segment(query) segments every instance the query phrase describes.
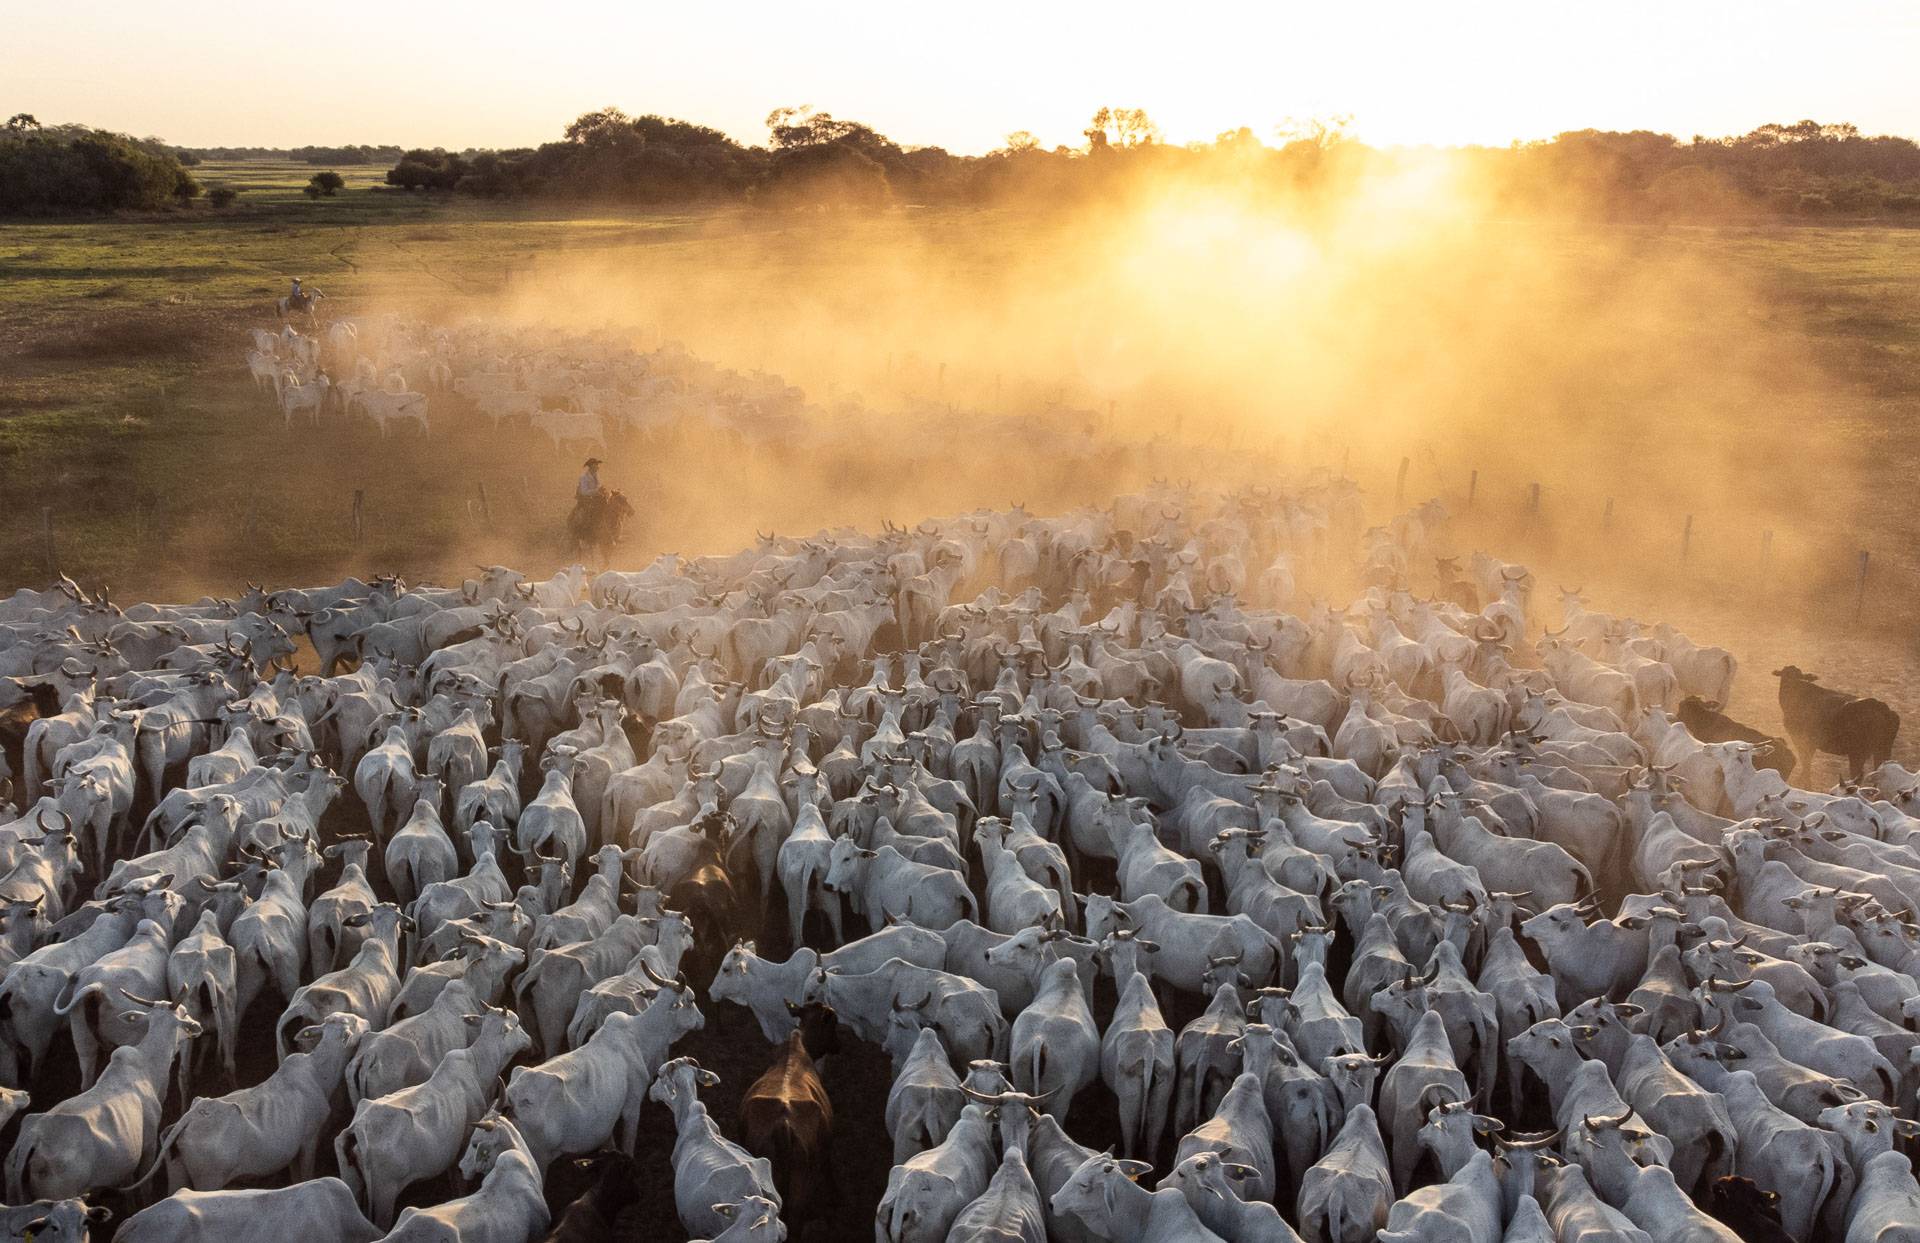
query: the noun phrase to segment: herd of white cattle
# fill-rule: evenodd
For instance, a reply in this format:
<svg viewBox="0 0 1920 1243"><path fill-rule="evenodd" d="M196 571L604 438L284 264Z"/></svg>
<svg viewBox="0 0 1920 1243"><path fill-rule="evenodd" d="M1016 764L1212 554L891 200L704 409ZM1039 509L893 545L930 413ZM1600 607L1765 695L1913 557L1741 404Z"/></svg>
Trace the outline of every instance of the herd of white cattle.
<svg viewBox="0 0 1920 1243"><path fill-rule="evenodd" d="M1054 517L983 511L872 536L845 529L593 577L577 566L541 582L498 567L452 589L379 580L122 610L69 583L0 601L0 672L14 707L38 701L0 830L0 1071L7 1230L39 1240L107 1237L99 1199L121 1196L120 1240L645 1238L583 1231L587 1210L550 1215L543 1183L565 1159L633 1145L642 1110L671 1111L674 1203L687 1233L730 1240L865 1236L871 1204L826 1223L794 1220L795 1188L832 1163L829 1134L794 1122L769 1146L701 1104L703 1011L738 1004L810 1074L795 1015L820 1004L893 1059L884 1112L896 1162L870 1226L878 1243L1003 1240L1571 1243L1769 1238L1884 1243L1920 1235L1920 1192L1903 1147L1916 1133L1920 845L1914 778L1892 764L1832 794L1789 787L1746 743L1701 744L1668 714L1683 693L1724 701L1735 674L1727 653L1536 593L1533 573L1477 553L1463 576L1448 575L1446 515L1432 502L1365 532L1351 486L1309 483L1285 495L1164 490ZM263 1082L237 1082L236 1047L248 1012L270 1016L277 1067ZM379 358L475 377L474 350L381 346ZM1369 585L1345 609L1309 602L1307 588L1356 579ZM1094 1118L1120 1151L1084 1147L1067 1127ZM78 1054L78 1091L52 1089L67 1040ZM780 962L756 954L769 938L807 944ZM455 1197L395 1211L425 1184Z"/></svg>
<svg viewBox="0 0 1920 1243"><path fill-rule="evenodd" d="M696 358L675 342L641 353L612 333L572 334L546 328L516 328L479 320L446 327L388 316L334 321L302 334L288 323L277 331L253 328L246 361L257 390L269 393L289 430L298 416L317 426L329 418L367 418L387 437L396 424L412 423L425 436L432 421L471 410L486 415L494 432L508 421L524 424L551 441L556 451L607 450L609 437L624 432L647 433L691 421L758 441L792 438L799 428L802 393L774 375L723 369Z"/></svg>

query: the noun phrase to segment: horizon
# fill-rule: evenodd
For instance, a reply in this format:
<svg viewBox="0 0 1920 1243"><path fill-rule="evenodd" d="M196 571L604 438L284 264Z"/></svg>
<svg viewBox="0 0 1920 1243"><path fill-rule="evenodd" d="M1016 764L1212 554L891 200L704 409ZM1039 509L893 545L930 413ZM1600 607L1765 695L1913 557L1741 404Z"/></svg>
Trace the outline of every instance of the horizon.
<svg viewBox="0 0 1920 1243"><path fill-rule="evenodd" d="M424 8L343 0L292 52L267 24L246 24L208 41L190 32L233 26L225 4L190 0L162 11L30 11L13 16L7 111L164 139L180 147L287 147L393 143L404 148L507 149L554 141L572 118L605 107L695 121L751 146L766 143L765 116L779 106L810 105L909 144L983 155L1025 129L1046 148L1079 146L1088 115L1103 105L1144 108L1170 145L1203 142L1244 126L1266 142L1285 124L1347 116L1349 136L1376 147L1502 147L1588 128L1718 137L1805 118L1857 124L1864 134L1920 135L1920 93L1906 88L1920 43L1920 9L1883 0L1852 0L1810 22L1786 2L1616 5L1605 24L1508 0L1477 6L1470 15L1379 0L1333 13L1290 6L1225 6L1160 22L1149 41L1129 16L1158 10L1067 5L1036 12L991 2L961 29L864 1L842 9L834 25L738 31L785 13L759 4L742 19L577 0L550 7L539 28L518 25L500 7L479 9L454 30ZM97 68L83 77L56 68L83 45ZM420 118L406 135L389 133L394 115Z"/></svg>

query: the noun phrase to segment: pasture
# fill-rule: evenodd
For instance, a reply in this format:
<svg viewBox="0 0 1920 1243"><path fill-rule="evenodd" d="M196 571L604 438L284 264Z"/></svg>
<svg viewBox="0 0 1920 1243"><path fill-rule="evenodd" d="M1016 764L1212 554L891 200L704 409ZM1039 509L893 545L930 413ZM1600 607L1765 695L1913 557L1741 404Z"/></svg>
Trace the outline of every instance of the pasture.
<svg viewBox="0 0 1920 1243"><path fill-rule="evenodd" d="M515 307L536 317L568 310L540 292L552 272L573 292L618 278L574 323L618 323L644 341L678 335L723 364L766 367L801 382L815 404L856 389L878 410L914 404L1102 411L1111 391L1095 362L1061 352L1002 363L959 327L942 342L913 322L891 335L871 325L920 293L970 304L1025 295L1004 272L1029 273L1061 247L1061 226L1031 213L901 210L861 222L745 211L580 214L373 190L376 169L342 169L350 188L331 200L302 197L308 165L242 162L201 166L202 183L245 187L235 207L157 219L0 223L0 466L10 493L0 525L0 589L46 578L45 507L60 569L129 598L229 590L241 580L316 581L351 570L444 580L482 560L542 568L561 563L560 528L577 463L524 430L382 440L364 421L287 432L250 385L242 361L246 328L266 324L287 276L300 274L328 294L330 315L400 307L451 317ZM1714 325L1667 312L1647 333L1693 332L1699 372L1731 366L1754 378L1708 415L1660 412L1662 376L1616 393L1583 381L1525 397L1564 401L1581 422L1547 452L1449 442L1448 425L1368 437L1353 422L1296 429L1286 404L1234 432L1196 412L1161 416L1136 397L1078 463L999 462L929 470L912 436L866 444L859 463L733 454L709 445L636 445L614 457L608 480L641 498L629 557L732 548L758 530L898 520L979 504L1067 505L1162 476L1321 464L1361 479L1377 517L1389 508L1399 457L1409 456L1408 496L1440 495L1474 534L1487 533L1610 602L1733 638L1751 665L1816 664L1920 711L1911 618L1920 601L1920 519L1901 484L1920 463L1909 420L1920 395L1920 232L1874 226L1644 229L1501 224L1507 234L1528 230L1571 272L1540 316L1570 325L1565 352L1578 354L1577 318L1618 277L1623 246L1644 272L1683 266L1736 276L1746 294ZM1686 470L1655 472L1670 436L1692 453L1699 442L1750 447L1699 497ZM1858 551L1872 550L1863 621L1852 620ZM1798 356L1790 382L1768 389L1781 341ZM353 491L365 493L366 542L354 546L349 515ZM1630 398L1655 412L1638 420L1619 417ZM907 293L888 285L898 268L913 272ZM1544 480L1541 507L1532 512L1528 485ZM1747 345L1756 325L1772 345Z"/></svg>
<svg viewBox="0 0 1920 1243"><path fill-rule="evenodd" d="M278 1075L270 1028L289 1035L331 1008L378 1030L401 986L425 988L432 936L469 909L483 937L433 1005L474 1028L474 1053L420 1066L464 1114L414 1114L372 1091L340 1138L321 1091L322 1174L337 1170L384 1231L398 1207L471 1193L448 1173L496 1106L533 1139L525 1223L489 1197L522 1168L503 1159L472 1211L533 1239L582 1177L562 1158L601 1149L616 1132L602 1108L633 1075L655 1083L633 1147L640 1198L620 1215L647 1238L720 1233L710 1206L783 1185L795 1238L860 1238L933 1193L891 1187L886 1041L1006 1060L1020 1092L1062 1093L1033 1150L1038 1215L1076 1165L1089 1215L1132 1181L1082 1162L1105 1145L1157 1161L1166 1174L1201 1138L1175 1141L1216 1109L1242 1171L1308 1231L1337 1215L1299 1185L1335 1171L1336 1098L1319 1082L1311 1112L1267 1114L1255 1049L1289 1079L1391 1065L1379 1105L1394 1171L1362 1176L1384 1222L1388 1203L1430 1180L1414 1137L1436 1090L1499 1116L1507 1138L1559 1123L1603 1199L1625 1203L1636 1161L1605 1165L1614 1068L1579 1062L1504 986L1604 1013L1603 993L1665 1040L1737 1009L1732 950L1757 935L1782 970L1813 935L1800 885L1859 884L1868 898L1833 905L1879 962L1845 997L1887 1016L1920 1004L1912 989L1916 797L1894 789L1884 737L1805 710L1788 726L1805 768L1739 743L1711 750L1639 706L1727 696L1726 652L1646 633L1630 653L1606 619L1570 609L1555 586L1579 586L1597 609L1727 645L1740 665L1731 714L1782 731L1768 669L1797 663L1849 691L1880 696L1910 721L1892 759L1911 766L1920 734L1920 522L1906 481L1920 464L1920 234L1879 227L1628 230L1483 221L1423 257L1367 258L1378 270L1322 305L1344 306L1371 331L1261 347L1252 298L1220 276L1293 266L1289 294L1312 306L1311 226L1162 253L1117 227L1075 240L1061 219L1002 212L572 214L384 192L360 169L333 200L300 194L304 164L215 164L200 176L245 189L240 203L161 219L0 224L0 617L14 726L43 711L43 686L103 682L103 723L46 801L72 838L1 815L0 846L25 861L8 873L8 947L72 876L131 909L213 911L256 839L281 870L319 869L298 921L340 938L403 903L414 921L400 961L397 911L354 953L225 918L301 979L372 984L204 1014L205 1039L185 1100ZM640 512L614 566L570 568L561 533L581 454L436 387L426 429L386 433L351 412L285 421L242 361L291 274L328 294L322 319L362 318L368 352L426 335L370 326L387 317L448 324L446 357L473 375L603 329L622 350L683 340L698 357L805 387L807 425L789 441L696 425L619 432L603 453ZM818 1133L758 1131L736 1109L767 1060L766 1018L720 998L747 988L779 1025L801 996L749 982L751 954L828 947L872 929L889 948L865 969L803 985L833 1003L845 1028L820 1088L836 1100L835 1189ZM1 1068L35 1092L7 1163L13 1196L87 1194L123 1219L163 1192L132 1177L153 1156L83 1134L70 1158L49 1139L56 1103L79 1100L90 1053L41 1044L26 972L2 973ZM1915 1040L1896 1025L1799 1049L1809 1009L1840 1026L1839 985L1758 989L1755 1022L1793 1058L1913 1115L1913 1079L1880 1057ZM1101 1066L1102 1031L1164 1036L1243 1010L1283 1031L1211 1049L1215 1083L1186 1073L1130 1123L1129 1102L1147 1095L1136 1063ZM1799 1239L1853 1150L1812 1149L1818 1167L1680 1138L1678 1189L1705 1203L1721 1163L1780 1191ZM1100 945L1115 979L972 959L961 913L1048 944ZM682 1168L693 1067L655 1068L669 1053L698 1054L712 1118L779 1172L693 1145L726 1174ZM278 1185L296 1148L193 1137L220 1169L188 1181ZM165 934L112 967L130 997L173 987ZM634 958L632 1016L575 1011L580 987ZM251 794L189 815L182 786L234 766ZM578 977L521 951L602 944L622 963ZM517 1016L460 1020L466 990L516 979ZM1663 900L1655 961L1650 935L1586 921ZM1895 802L1816 794L1837 784L1845 755ZM155 1020L156 1116L169 1109L170 1017ZM1657 1238L1696 1218L1673 1196L1633 1219ZM1743 935L1723 950L1707 924L1717 882ZM945 1208L995 1217L985 1170ZM998 1162L983 1128L939 1159ZM175 843L133 860L149 807ZM117 616L111 602L226 600ZM1484 323L1450 322L1465 294L1484 295ZM655 886L628 920L620 876ZM619 1040L576 1033L569 1016L616 1024ZM1679 1126L1622 1079L1620 1102ZM236 1067L204 1056L221 1036L242 1045ZM72 593L7 593L69 574Z"/></svg>

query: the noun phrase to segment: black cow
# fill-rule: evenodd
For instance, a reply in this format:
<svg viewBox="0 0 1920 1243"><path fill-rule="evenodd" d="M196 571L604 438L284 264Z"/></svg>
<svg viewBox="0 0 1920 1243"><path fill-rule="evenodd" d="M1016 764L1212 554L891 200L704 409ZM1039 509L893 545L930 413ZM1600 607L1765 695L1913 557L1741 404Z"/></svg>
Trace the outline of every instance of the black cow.
<svg viewBox="0 0 1920 1243"><path fill-rule="evenodd" d="M1766 749L1755 751L1755 767L1775 770L1784 779L1790 779L1796 766L1796 756L1786 740L1769 735L1723 714L1715 704L1695 696L1686 696L1677 707L1676 717L1696 739L1704 743L1735 741L1749 742Z"/></svg>
<svg viewBox="0 0 1920 1243"><path fill-rule="evenodd" d="M575 1168L595 1176L595 1182L560 1214L555 1225L542 1239L542 1243L602 1243L613 1238L617 1218L638 1199L637 1173L633 1160L623 1153L609 1149L574 1161Z"/></svg>
<svg viewBox="0 0 1920 1243"><path fill-rule="evenodd" d="M742 907L734 881L721 860L734 833L732 816L716 811L695 824L705 845L698 863L681 879L672 886L667 896L667 905L686 914L694 937L694 947L688 956L687 968L698 978L716 968L720 957L743 930Z"/></svg>
<svg viewBox="0 0 1920 1243"><path fill-rule="evenodd" d="M1793 744L1810 769L1818 751L1847 757L1850 778L1858 782L1867 768L1877 766L1889 758L1900 723L1899 715L1879 699L1857 697L1816 685L1817 678L1790 665L1773 672L1780 680L1779 699L1783 720Z"/></svg>
<svg viewBox="0 0 1920 1243"><path fill-rule="evenodd" d="M1779 1194L1761 1188L1750 1179L1734 1176L1724 1176L1714 1180L1708 1190L1706 1211L1729 1228L1747 1243L1793 1243L1792 1238L1783 1228L1778 1210Z"/></svg>

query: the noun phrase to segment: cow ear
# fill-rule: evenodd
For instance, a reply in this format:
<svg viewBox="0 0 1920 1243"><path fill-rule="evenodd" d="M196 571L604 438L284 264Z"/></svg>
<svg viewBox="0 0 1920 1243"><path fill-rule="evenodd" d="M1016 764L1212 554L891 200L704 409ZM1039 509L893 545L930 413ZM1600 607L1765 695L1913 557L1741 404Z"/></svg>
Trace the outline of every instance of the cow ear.
<svg viewBox="0 0 1920 1243"><path fill-rule="evenodd" d="M92 1206L87 1210L86 1217L89 1222L95 1224L103 1224L111 1220L114 1212L106 1206Z"/></svg>
<svg viewBox="0 0 1920 1243"><path fill-rule="evenodd" d="M718 1086L722 1080L718 1073L703 1068L697 1071L696 1077L699 1084L708 1087Z"/></svg>
<svg viewBox="0 0 1920 1243"><path fill-rule="evenodd" d="M723 1218L730 1220L736 1215L738 1205L731 1204L715 1204L710 1206L710 1211Z"/></svg>

